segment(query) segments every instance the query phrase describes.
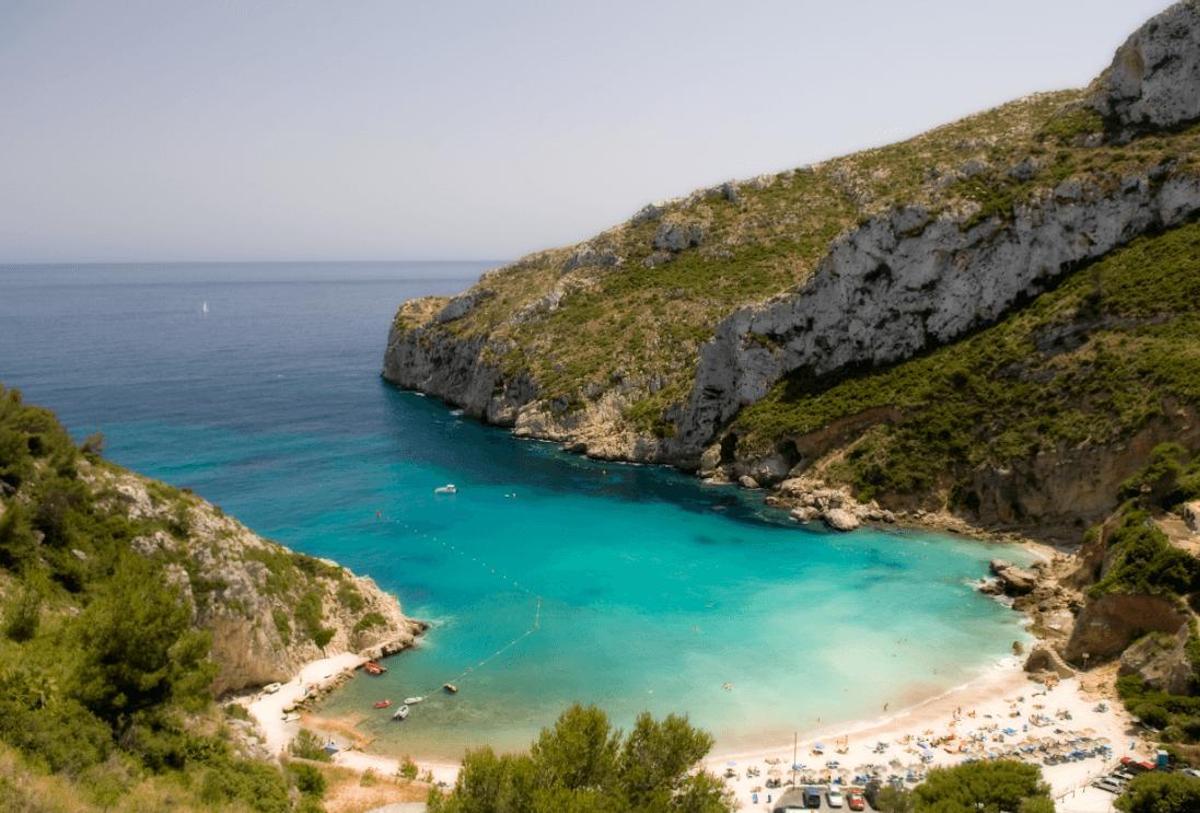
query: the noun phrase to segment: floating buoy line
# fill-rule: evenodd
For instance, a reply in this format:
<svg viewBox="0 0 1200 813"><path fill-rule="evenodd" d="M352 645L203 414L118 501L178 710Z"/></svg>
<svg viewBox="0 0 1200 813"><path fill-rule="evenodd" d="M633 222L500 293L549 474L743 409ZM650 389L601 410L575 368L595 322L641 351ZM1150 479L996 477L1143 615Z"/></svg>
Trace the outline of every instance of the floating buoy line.
<svg viewBox="0 0 1200 813"><path fill-rule="evenodd" d="M458 684L506 653L540 630L540 622L543 598L485 560L461 550L454 545L436 537L427 537L450 553L465 561L469 560L509 587L529 597L533 602L533 615L529 626L521 633L479 661L465 668L461 672L440 684L425 691L423 695L431 695L440 690L453 695L458 692ZM388 516L381 511L376 511L376 520L400 527L405 527L398 521Z"/></svg>

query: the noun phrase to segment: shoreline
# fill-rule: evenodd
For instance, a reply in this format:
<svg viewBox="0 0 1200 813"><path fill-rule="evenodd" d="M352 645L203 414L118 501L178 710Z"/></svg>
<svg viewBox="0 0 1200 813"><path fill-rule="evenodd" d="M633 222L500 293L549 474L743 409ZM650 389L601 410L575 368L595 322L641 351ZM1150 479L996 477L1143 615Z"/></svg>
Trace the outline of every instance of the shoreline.
<svg viewBox="0 0 1200 813"><path fill-rule="evenodd" d="M1079 674L1047 686L1035 681L1023 670L1023 658L1008 654L962 684L939 690L900 708L875 715L798 730L799 762L806 768L796 773L797 781L853 781L855 769L873 764L881 773L922 774L923 768L956 764L977 754L981 744L1003 750L1026 737L1043 735L1064 743L1079 737L1096 748L1102 739L1114 758L1133 753L1144 759L1154 753L1150 742L1140 742L1127 713L1111 689L1111 680L1096 682L1097 672ZM283 712L308 697L326 695L350 678L368 657L347 653L306 663L293 679L272 694L253 694L246 706L262 732L271 757L279 758L302 725L340 746L331 763L358 772L397 775L404 758L370 750L374 741L355 729L355 719L325 718L308 710L286 722ZM777 799L781 790L766 789L767 772L792 766L792 742L755 742L752 734L747 745L716 746L702 765L725 780L743 810L771 810L768 798ZM983 529L946 527L934 514L922 521L897 522L880 528L934 531L992 544L1016 545L1036 560L1049 563L1066 552L1062 548L1015 534L989 532ZM1095 757L1041 767L1057 799L1075 795L1093 777L1104 772L1112 760ZM443 757L423 759L413 754L422 781L452 787L458 775L460 763ZM959 749L914 747L925 736L932 743L950 736ZM1016 609L1032 638L1030 649L1047 640L1033 632L1034 617ZM1039 715L1065 711L1070 717L1047 725ZM1081 810L1104 810L1103 799L1085 799ZM970 732L975 752L963 749L966 742L956 731ZM831 747L815 754L813 745L823 741ZM996 734L1017 727L1021 736ZM882 753L875 751L878 743L887 745Z"/></svg>
<svg viewBox="0 0 1200 813"><path fill-rule="evenodd" d="M1047 685L1031 680L1016 657L1007 657L973 679L894 711L797 731L797 784L839 780L852 784L858 768L873 765L898 776L961 763L968 758L987 758L985 749L1000 752L1048 739L1067 747L1079 738L1112 748L1110 759L1097 756L1050 766L1041 764L1042 750L1023 757L1040 765L1056 799L1072 799L1091 779L1107 771L1115 759L1125 755L1152 758L1154 745L1136 729L1102 674L1076 676ZM307 663L296 677L273 694L254 694L247 707L262 731L272 759L285 755L288 744L303 725L339 745L331 764L362 773L370 771L387 776L397 775L403 758L370 751L371 740L353 738L345 721L305 713L300 719L284 722L283 709L303 698L305 686L327 691L352 675L366 657L348 653ZM726 782L743 810L767 811L785 788L767 789L768 772L777 772L785 783L791 778L793 743L771 743L715 749L701 764ZM458 775L459 762L413 756L422 781L452 787ZM1085 800L1082 809L1104 810L1102 796ZM875 751L879 744L887 745L882 753Z"/></svg>

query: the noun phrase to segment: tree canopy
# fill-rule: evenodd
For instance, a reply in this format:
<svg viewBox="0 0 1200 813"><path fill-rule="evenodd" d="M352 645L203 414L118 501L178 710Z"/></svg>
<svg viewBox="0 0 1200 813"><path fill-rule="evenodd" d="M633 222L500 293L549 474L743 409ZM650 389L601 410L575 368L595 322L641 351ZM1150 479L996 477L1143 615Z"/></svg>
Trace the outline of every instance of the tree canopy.
<svg viewBox="0 0 1200 813"><path fill-rule="evenodd" d="M1018 811L1022 813L1040 813L1053 810L1053 803L1049 794L1049 787L1042 781L1041 770L1036 766L1010 760L998 760L964 764L949 768L937 768L930 771L927 779L913 791L915 809L921 813L1000 813L1004 811Z"/></svg>
<svg viewBox="0 0 1200 813"><path fill-rule="evenodd" d="M1117 800L1116 805L1118 809L1127 813L1192 813L1200 810L1200 779L1178 773L1168 773L1151 772L1136 777L1131 781L1125 794Z"/></svg>
<svg viewBox="0 0 1200 813"><path fill-rule="evenodd" d="M691 726L685 717L670 715L659 721L646 712L640 715L628 736L613 727L604 712L595 707L575 705L565 711L551 728L544 729L527 754L499 756L488 747L467 752L455 786L448 795L432 794L429 809L435 813L513 813L563 811L570 813L598 813L687 811L691 813L727 813L734 809L732 800L720 779L694 768L713 746L712 736Z"/></svg>

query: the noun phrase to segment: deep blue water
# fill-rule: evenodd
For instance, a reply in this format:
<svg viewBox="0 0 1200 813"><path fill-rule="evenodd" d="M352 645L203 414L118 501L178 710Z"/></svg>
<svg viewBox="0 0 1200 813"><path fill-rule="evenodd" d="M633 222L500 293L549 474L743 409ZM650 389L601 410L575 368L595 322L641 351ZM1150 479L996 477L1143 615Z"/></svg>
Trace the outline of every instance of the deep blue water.
<svg viewBox="0 0 1200 813"><path fill-rule="evenodd" d="M111 458L138 471L193 489L267 536L309 553L337 559L399 595L408 613L436 622L422 647L393 659L386 677L358 679L329 703L331 713L361 713L384 749L434 756L456 755L467 744L522 745L569 701L599 702L624 724L639 710L688 712L727 748L832 721L873 714L964 681L999 659L1022 633L1015 615L969 589L995 551L979 543L927 534L863 531L841 536L800 528L737 489L707 487L667 469L595 463L459 418L435 400L395 390L378 379L386 333L397 303L412 296L460 291L489 266L475 263L287 264L0 267L0 380L55 411L77 436L103 430ZM425 693L451 678L463 688L453 699L437 694L401 726L369 708L372 700ZM487 661L531 626L541 598L538 630ZM434 486L456 482L455 496L434 495Z"/></svg>

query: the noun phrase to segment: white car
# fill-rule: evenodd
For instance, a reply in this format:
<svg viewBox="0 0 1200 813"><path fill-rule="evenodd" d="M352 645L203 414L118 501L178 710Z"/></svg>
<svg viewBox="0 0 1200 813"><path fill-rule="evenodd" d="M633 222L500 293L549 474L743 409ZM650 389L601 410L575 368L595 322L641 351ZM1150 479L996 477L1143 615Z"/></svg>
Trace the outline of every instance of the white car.
<svg viewBox="0 0 1200 813"><path fill-rule="evenodd" d="M826 795L826 800L830 808L841 808L844 806L845 798L841 789L831 785L828 789Z"/></svg>
<svg viewBox="0 0 1200 813"><path fill-rule="evenodd" d="M273 694L279 691L282 687L280 683L277 682L266 685L263 689L264 694Z"/></svg>

